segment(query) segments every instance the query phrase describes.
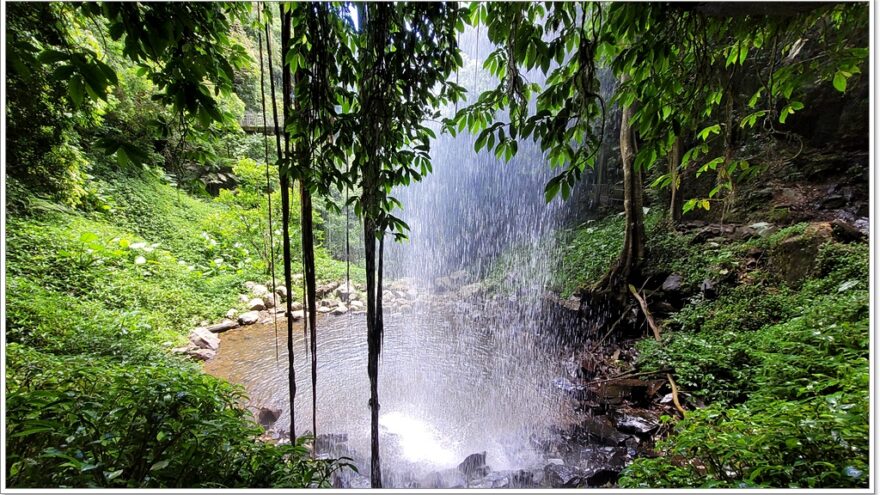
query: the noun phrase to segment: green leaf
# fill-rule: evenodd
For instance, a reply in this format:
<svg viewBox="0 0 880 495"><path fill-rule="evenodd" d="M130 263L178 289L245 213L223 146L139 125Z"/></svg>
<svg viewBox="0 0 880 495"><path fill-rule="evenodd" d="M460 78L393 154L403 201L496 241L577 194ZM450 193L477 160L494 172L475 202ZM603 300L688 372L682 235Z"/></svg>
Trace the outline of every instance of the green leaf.
<svg viewBox="0 0 880 495"><path fill-rule="evenodd" d="M155 463L151 466L150 471L154 471L163 469L163 468L167 467L170 461L166 459Z"/></svg>
<svg viewBox="0 0 880 495"><path fill-rule="evenodd" d="M84 98L84 86L82 78L78 76L72 78L68 86L68 94L70 97L73 104L77 108L81 106Z"/></svg>
<svg viewBox="0 0 880 495"><path fill-rule="evenodd" d="M841 92L845 92L847 85L847 79L845 75L844 75L842 71L837 71L833 77L833 84L834 88Z"/></svg>

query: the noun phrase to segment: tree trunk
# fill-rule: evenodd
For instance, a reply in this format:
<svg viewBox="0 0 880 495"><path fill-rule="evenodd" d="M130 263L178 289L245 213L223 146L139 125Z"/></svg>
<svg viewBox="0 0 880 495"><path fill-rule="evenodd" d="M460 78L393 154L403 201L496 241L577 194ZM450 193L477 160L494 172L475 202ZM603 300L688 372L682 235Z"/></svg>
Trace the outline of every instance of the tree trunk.
<svg viewBox="0 0 880 495"><path fill-rule="evenodd" d="M670 186L671 195L670 202L670 220L673 225L678 223L681 219L682 211L681 181L682 175L679 171L682 158L682 152L681 137L676 137L671 149L668 157L669 163L669 173L671 181Z"/></svg>
<svg viewBox="0 0 880 495"><path fill-rule="evenodd" d="M291 250L289 233L290 215L290 189L289 166L283 166L284 159L290 157L290 136L284 124L284 153L282 157L279 145L279 156L282 208L283 236L283 250L285 281L285 287L288 295L287 300L287 334L290 428L290 444L296 444L294 404L296 392L296 386L294 362L293 342L292 295ZM291 73L289 64L282 60L283 122L287 122L291 104ZM285 11L283 5L279 5L282 23L281 36L281 53L286 54L289 48L291 35L291 13ZM277 111L273 111L277 123Z"/></svg>
<svg viewBox="0 0 880 495"><path fill-rule="evenodd" d="M620 301L627 297L627 284L638 278L640 265L644 256L645 244L642 177L641 171L637 171L634 164L635 148L631 123L634 112L634 106L627 106L621 110L621 125L619 137L624 186L625 235L624 244L618 259L606 275L594 287L594 291L608 292ZM621 83L625 83L629 78L625 73L621 78Z"/></svg>

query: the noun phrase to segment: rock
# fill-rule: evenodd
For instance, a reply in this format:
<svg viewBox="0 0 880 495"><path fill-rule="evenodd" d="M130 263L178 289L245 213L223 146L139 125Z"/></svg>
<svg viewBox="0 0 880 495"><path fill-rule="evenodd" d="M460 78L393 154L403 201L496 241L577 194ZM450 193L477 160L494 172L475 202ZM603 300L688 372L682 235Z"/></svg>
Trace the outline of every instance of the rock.
<svg viewBox="0 0 880 495"><path fill-rule="evenodd" d="M717 297L717 292L715 282L709 279L706 279L701 283L700 290L704 298L711 300Z"/></svg>
<svg viewBox="0 0 880 495"><path fill-rule="evenodd" d="M256 298L262 298L270 293L269 289L265 285L259 284L254 284L250 289L251 294Z"/></svg>
<svg viewBox="0 0 880 495"><path fill-rule="evenodd" d="M642 435L646 435L654 431L658 428L660 423L657 414L649 410L635 409L620 409L615 411L615 424L620 431Z"/></svg>
<svg viewBox="0 0 880 495"><path fill-rule="evenodd" d="M281 286L276 286L275 290L275 294L277 295L282 302L287 300L287 294L286 287L283 285L279 285Z"/></svg>
<svg viewBox="0 0 880 495"><path fill-rule="evenodd" d="M453 290L455 289L455 285L449 277L439 277L434 279L433 283L435 291L441 293Z"/></svg>
<svg viewBox="0 0 880 495"><path fill-rule="evenodd" d="M594 416L586 420L581 426L585 432L589 434L591 438L601 442L606 445L617 446L622 444L627 440L628 436L618 431L614 426L608 416Z"/></svg>
<svg viewBox="0 0 880 495"><path fill-rule="evenodd" d="M831 222L832 233L835 240L842 243L861 242L867 240L867 236L854 226L840 219L836 219Z"/></svg>
<svg viewBox="0 0 880 495"><path fill-rule="evenodd" d="M187 355L188 355L198 360L205 361L212 359L216 355L216 351L211 349L194 349L187 351Z"/></svg>
<svg viewBox="0 0 880 495"><path fill-rule="evenodd" d="M771 251L769 261L771 269L780 275L789 286L796 287L812 274L815 268L817 258L821 245L832 239L833 235L833 229L830 223L822 222L809 225L803 234L790 237L782 241Z"/></svg>
<svg viewBox="0 0 880 495"><path fill-rule="evenodd" d="M766 222L756 222L747 226L751 229L759 236L763 237L775 230L775 228L773 224Z"/></svg>
<svg viewBox="0 0 880 495"><path fill-rule="evenodd" d="M841 195L837 194L833 194L827 196L823 199L821 204L822 208L829 209L837 209L845 207L848 203L847 198Z"/></svg>
<svg viewBox="0 0 880 495"><path fill-rule="evenodd" d="M305 309L304 308L303 303L298 301L293 301L291 304L291 308L293 311L297 311Z"/></svg>
<svg viewBox="0 0 880 495"><path fill-rule="evenodd" d="M364 303L358 300L355 300L350 303L350 308L353 310L361 310L365 307Z"/></svg>
<svg viewBox="0 0 880 495"><path fill-rule="evenodd" d="M662 291L670 293L676 293L680 291L683 283L683 278L680 274L673 273L668 276L664 281L662 285Z"/></svg>
<svg viewBox="0 0 880 495"><path fill-rule="evenodd" d="M237 313L236 309L232 308L227 311L226 315L225 315L227 319L234 319Z"/></svg>
<svg viewBox="0 0 880 495"><path fill-rule="evenodd" d="M266 309L266 306L264 302L261 298L253 298L247 302L247 307L249 311L258 311Z"/></svg>
<svg viewBox="0 0 880 495"><path fill-rule="evenodd" d="M579 469L564 465L550 463L544 467L545 483L554 488L577 488L584 484L583 474Z"/></svg>
<svg viewBox="0 0 880 495"><path fill-rule="evenodd" d="M416 299L418 296L418 291L415 289L410 289L406 290L406 297L412 300Z"/></svg>
<svg viewBox="0 0 880 495"><path fill-rule="evenodd" d="M401 312L408 312L412 310L412 306L409 304L400 304L398 308Z"/></svg>
<svg viewBox="0 0 880 495"><path fill-rule="evenodd" d="M347 302L352 299L356 298L357 290L350 284L346 285L341 285L335 289L335 294L338 299L343 302Z"/></svg>
<svg viewBox="0 0 880 495"><path fill-rule="evenodd" d="M481 479L468 484L468 488L474 489L509 488L511 484L510 476L508 473L500 472L490 472Z"/></svg>
<svg viewBox="0 0 880 495"><path fill-rule="evenodd" d="M449 279L454 283L460 286L464 284L469 278L469 274L464 270L459 270L449 275Z"/></svg>
<svg viewBox="0 0 880 495"><path fill-rule="evenodd" d="M469 284L464 286L459 289L459 296L463 298L469 298L479 294L482 289L482 285L479 283Z"/></svg>
<svg viewBox="0 0 880 495"><path fill-rule="evenodd" d="M253 288L256 284L255 282L251 281L246 281L244 284L245 288L249 290Z"/></svg>
<svg viewBox="0 0 880 495"><path fill-rule="evenodd" d="M340 285L339 282L330 282L316 287L316 293L317 297L322 297L333 292L336 288Z"/></svg>
<svg viewBox="0 0 880 495"><path fill-rule="evenodd" d="M627 459L627 449L623 447L609 447L589 446L581 450L579 457L579 465L585 474L584 478L587 485L594 487L600 487L610 483L614 483L625 466Z"/></svg>
<svg viewBox="0 0 880 495"><path fill-rule="evenodd" d="M420 488L434 489L447 488L464 488L468 487L467 480L462 472L457 469L448 469L440 471L436 471L428 474L419 481Z"/></svg>
<svg viewBox="0 0 880 495"><path fill-rule="evenodd" d="M332 311L330 307L324 306L322 306L317 308L317 312L323 314L329 313Z"/></svg>
<svg viewBox="0 0 880 495"><path fill-rule="evenodd" d="M291 313L291 318L295 321L297 321L303 318L304 318L304 310L300 309L301 310L296 310Z"/></svg>
<svg viewBox="0 0 880 495"><path fill-rule="evenodd" d="M213 333L218 333L230 330L238 327L239 325L237 321L231 320L224 320L222 322L204 327L209 331Z"/></svg>
<svg viewBox="0 0 880 495"><path fill-rule="evenodd" d="M562 377L557 377L552 382L553 386L573 396L582 398L585 393L586 387L581 385L577 385L572 382L566 378Z"/></svg>
<svg viewBox="0 0 880 495"><path fill-rule="evenodd" d="M265 428L267 428L274 424L279 418L282 412L280 408L274 407L260 407L257 413L257 422Z"/></svg>
<svg viewBox="0 0 880 495"><path fill-rule="evenodd" d="M666 384L666 380L615 379L604 382L600 382L595 388L595 392L602 403L609 405L619 405L625 400L635 403L640 402L647 403L652 396L662 387Z"/></svg>
<svg viewBox="0 0 880 495"><path fill-rule="evenodd" d="M273 308L277 305L275 299L276 295L274 294L268 294L264 296L263 297L263 301L265 308Z"/></svg>
<svg viewBox="0 0 880 495"><path fill-rule="evenodd" d="M239 301L243 303L247 303L250 299L247 295L242 294L240 295L239 296Z"/></svg>
<svg viewBox="0 0 880 495"><path fill-rule="evenodd" d="M344 314L348 312L348 307L347 309L345 305L340 304L332 310L332 314L335 315L340 315Z"/></svg>
<svg viewBox="0 0 880 495"><path fill-rule="evenodd" d="M204 327L199 327L192 330L189 335L189 340L197 347L203 349L210 349L215 351L219 348L220 342L219 338Z"/></svg>
<svg viewBox="0 0 880 495"><path fill-rule="evenodd" d="M253 310L255 311L249 311L239 316L238 321L241 325L250 325L255 323L259 320L260 316L259 311Z"/></svg>
<svg viewBox="0 0 880 495"><path fill-rule="evenodd" d="M483 476L488 473L488 468L486 465L486 452L472 454L468 456L457 466L458 470L462 473L469 479Z"/></svg>

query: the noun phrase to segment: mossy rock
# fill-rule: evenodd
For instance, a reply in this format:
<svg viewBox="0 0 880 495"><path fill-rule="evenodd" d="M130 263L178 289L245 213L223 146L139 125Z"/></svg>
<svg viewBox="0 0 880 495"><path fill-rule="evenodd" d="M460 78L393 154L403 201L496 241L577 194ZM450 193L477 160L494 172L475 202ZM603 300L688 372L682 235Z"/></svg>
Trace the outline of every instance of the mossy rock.
<svg viewBox="0 0 880 495"><path fill-rule="evenodd" d="M791 236L778 243L771 251L770 268L776 274L790 287L799 287L805 279L813 275L817 267L816 260L822 245L832 240L832 228L829 222L818 222L812 224L801 234Z"/></svg>

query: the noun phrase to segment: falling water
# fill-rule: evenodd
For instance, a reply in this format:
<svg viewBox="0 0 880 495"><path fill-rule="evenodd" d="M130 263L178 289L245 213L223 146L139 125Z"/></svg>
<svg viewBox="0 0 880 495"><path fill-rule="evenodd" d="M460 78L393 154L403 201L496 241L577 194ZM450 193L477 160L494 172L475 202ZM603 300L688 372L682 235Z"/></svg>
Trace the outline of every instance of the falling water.
<svg viewBox="0 0 880 495"><path fill-rule="evenodd" d="M526 468L544 463L535 445L555 426L566 424L571 411L570 399L553 384L564 372L552 338L555 323L542 308L552 269L553 233L561 220L562 201L544 202L543 186L553 175L536 144L521 140L518 154L507 164L485 150L474 153L474 136L462 132L455 137L441 133L432 146L433 173L418 183L393 192L406 205L400 214L411 228L409 242L387 246L387 273L389 298L406 289L418 294L407 307L386 307L386 327L380 369L380 416L383 469L395 485L395 475L416 479L433 471L455 468L467 455L485 451L487 464L494 470ZM347 434L347 450L367 463L369 452L369 415L365 318L361 313L320 319L318 324L318 432ZM276 362L270 326L257 326L225 333L218 357L207 364L208 370L246 387L252 410L266 405L284 410L276 425L288 424L284 352ZM482 61L492 49L486 38L471 30L461 35L465 65L458 75L459 83L468 89L471 99L494 82L482 69ZM311 426L310 391L304 343L299 336L294 347L297 359L298 395L296 418L300 433ZM529 81L540 82L540 72L526 74Z"/></svg>

